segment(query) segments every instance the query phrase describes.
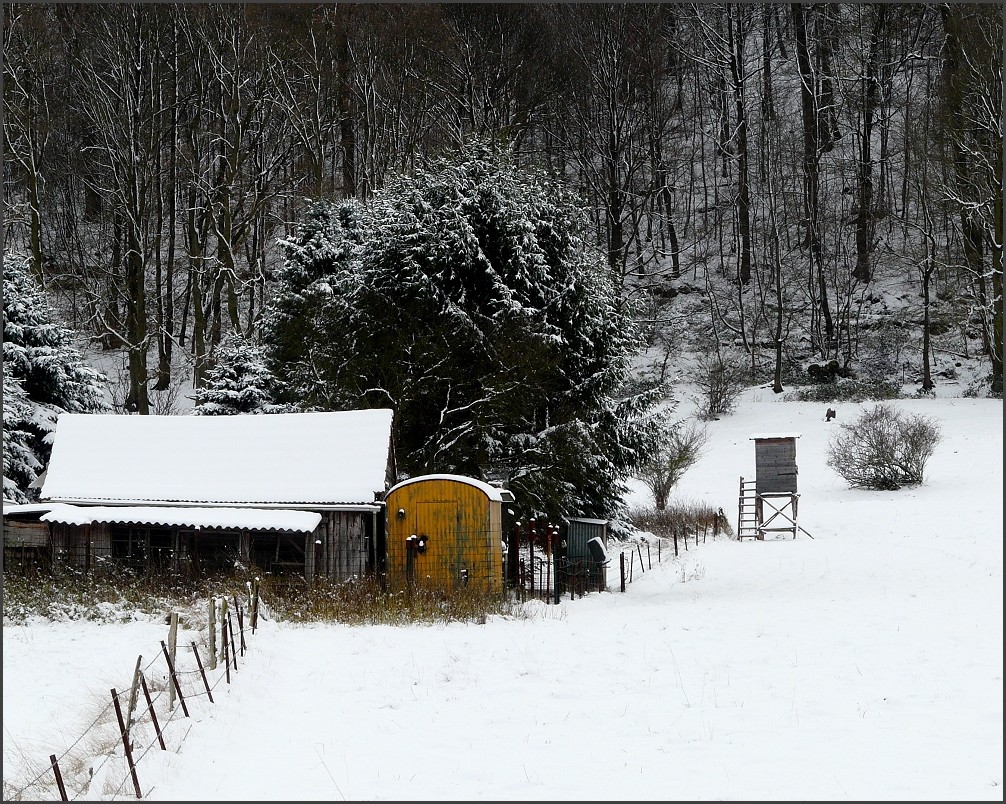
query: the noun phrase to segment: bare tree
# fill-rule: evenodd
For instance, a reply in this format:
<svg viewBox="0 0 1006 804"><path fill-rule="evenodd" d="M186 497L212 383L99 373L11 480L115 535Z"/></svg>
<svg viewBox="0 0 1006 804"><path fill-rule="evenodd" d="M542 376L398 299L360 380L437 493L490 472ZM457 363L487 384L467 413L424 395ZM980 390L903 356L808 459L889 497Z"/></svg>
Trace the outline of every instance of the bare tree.
<svg viewBox="0 0 1006 804"><path fill-rule="evenodd" d="M702 456L710 438L708 427L703 423L695 419L671 423L666 436L653 455L640 469L640 479L646 483L654 497L655 508L659 511L665 510L670 491Z"/></svg>

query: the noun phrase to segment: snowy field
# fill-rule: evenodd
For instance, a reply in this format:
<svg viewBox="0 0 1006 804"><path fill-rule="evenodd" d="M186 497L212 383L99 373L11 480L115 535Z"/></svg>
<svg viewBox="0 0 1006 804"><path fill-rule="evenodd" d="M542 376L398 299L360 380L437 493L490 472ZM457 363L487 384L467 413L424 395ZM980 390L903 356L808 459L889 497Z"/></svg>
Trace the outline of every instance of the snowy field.
<svg viewBox="0 0 1006 804"><path fill-rule="evenodd" d="M868 405L836 403L837 419L825 423L825 404L783 402L766 389L752 389L734 414L712 423L707 454L687 473L674 498L722 507L735 527L739 476L754 477L753 434L797 433L801 524L812 536L741 542L720 537L635 577L624 595L616 590L550 606L534 602L529 620L491 620L483 625L394 627L302 626L263 621L230 684L217 685L216 703L193 706L192 717L172 724L168 750L146 753L137 769L144 799L168 801L263 800L1003 800L1003 401L954 397L902 400L896 406L937 420L945 437L928 464L925 485L892 492L853 491L824 463L828 435ZM3 627L3 771L6 800L83 733L113 687L127 689L138 654L153 659L168 631L163 622L142 621L115 625L78 622L37 622ZM67 785L70 799L136 798L129 782L113 793L95 783L83 790L77 779ZM649 504L648 496L636 486L632 501ZM46 800L59 800L49 774Z"/></svg>

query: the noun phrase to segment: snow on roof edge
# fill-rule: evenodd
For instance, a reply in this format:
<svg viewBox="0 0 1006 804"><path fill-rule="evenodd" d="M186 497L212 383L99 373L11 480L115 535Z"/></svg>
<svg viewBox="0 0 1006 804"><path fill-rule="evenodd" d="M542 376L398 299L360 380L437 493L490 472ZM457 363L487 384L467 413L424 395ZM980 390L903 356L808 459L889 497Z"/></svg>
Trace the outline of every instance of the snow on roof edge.
<svg viewBox="0 0 1006 804"><path fill-rule="evenodd" d="M467 476L445 473L435 473L412 477L397 483L386 492L385 498L397 489L416 482L428 480L446 480L458 482L470 485L483 491L491 500L503 502L503 493L509 490L497 487L478 479Z"/></svg>
<svg viewBox="0 0 1006 804"><path fill-rule="evenodd" d="M40 517L42 521L74 525L87 525L95 522L152 525L168 527L216 528L238 528L248 530L279 530L312 533L322 520L321 513L306 511L245 508L203 507L107 506L78 506L61 503L51 505L51 510Z"/></svg>

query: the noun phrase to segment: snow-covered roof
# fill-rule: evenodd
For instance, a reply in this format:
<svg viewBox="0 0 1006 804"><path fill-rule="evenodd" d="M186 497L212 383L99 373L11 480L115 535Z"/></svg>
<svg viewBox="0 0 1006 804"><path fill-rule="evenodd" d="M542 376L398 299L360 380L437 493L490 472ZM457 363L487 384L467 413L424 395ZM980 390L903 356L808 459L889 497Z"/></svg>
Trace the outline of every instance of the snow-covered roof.
<svg viewBox="0 0 1006 804"><path fill-rule="evenodd" d="M801 433L791 432L785 432L781 433L776 433L754 434L750 436L750 440L774 439L797 438L801 437Z"/></svg>
<svg viewBox="0 0 1006 804"><path fill-rule="evenodd" d="M124 506L80 506L58 503L51 505L49 511L40 517L41 521L78 525L86 525L94 523L115 523L198 528L224 528L246 530L275 530L312 533L323 518L319 513L306 511L236 507Z"/></svg>
<svg viewBox="0 0 1006 804"><path fill-rule="evenodd" d="M388 493L410 484L421 481L432 480L448 480L462 483L476 487L485 493L490 500L503 501L506 494L506 501L512 500L512 495L507 490L499 488L476 478L461 475L440 473L442 474L430 474L413 477L400 482L391 488Z"/></svg>
<svg viewBox="0 0 1006 804"><path fill-rule="evenodd" d="M388 408L350 411L228 416L160 415L61 414L57 421L51 456L41 494L43 501L81 502L180 503L287 505L371 505L387 488L393 414Z"/></svg>
<svg viewBox="0 0 1006 804"><path fill-rule="evenodd" d="M46 513L52 509L53 504L28 503L24 504L18 504L4 498L3 505L3 516L14 516L39 513Z"/></svg>
<svg viewBox="0 0 1006 804"><path fill-rule="evenodd" d="M607 519L589 518L581 517L568 517L567 522L578 522L599 525L608 525L611 521Z"/></svg>

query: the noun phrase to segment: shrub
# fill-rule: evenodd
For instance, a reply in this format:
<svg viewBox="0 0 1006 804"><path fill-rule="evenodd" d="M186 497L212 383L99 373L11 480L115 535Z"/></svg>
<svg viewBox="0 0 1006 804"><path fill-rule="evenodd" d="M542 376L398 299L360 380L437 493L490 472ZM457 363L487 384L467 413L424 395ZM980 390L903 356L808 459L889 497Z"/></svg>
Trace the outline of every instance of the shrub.
<svg viewBox="0 0 1006 804"><path fill-rule="evenodd" d="M865 411L852 423L844 424L832 435L827 448L827 464L854 488L885 490L896 490L902 486L922 483L925 466L941 439L940 429L937 423L925 416L904 413L887 404L879 404Z"/></svg>
<svg viewBox="0 0 1006 804"><path fill-rule="evenodd" d="M678 483L688 469L697 462L702 455L709 438L708 428L694 419L686 422L678 422L671 425L665 438L661 440L656 450L638 471L640 479L646 483L654 497L657 510L663 510L672 487Z"/></svg>
<svg viewBox="0 0 1006 804"><path fill-rule="evenodd" d="M690 378L702 394L699 399L699 417L705 420L714 420L733 411L739 396L747 385L750 374L745 362L740 355L726 355L710 352L700 356L694 369L690 374Z"/></svg>
<svg viewBox="0 0 1006 804"><path fill-rule="evenodd" d="M674 534L691 533L697 529L719 529L720 533L729 536L733 535L733 530L721 509L717 509L704 502L678 502L661 510L639 506L629 511L629 517L633 526L639 530L651 533L659 538L673 538Z"/></svg>
<svg viewBox="0 0 1006 804"><path fill-rule="evenodd" d="M857 402L887 400L900 398L902 394L900 386L886 379L869 378L861 380L848 378L838 378L834 382L813 384L796 390L792 396L796 401L817 402Z"/></svg>

